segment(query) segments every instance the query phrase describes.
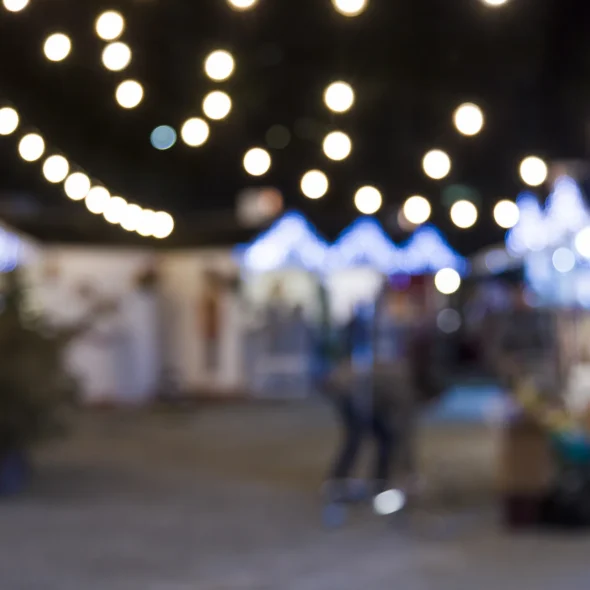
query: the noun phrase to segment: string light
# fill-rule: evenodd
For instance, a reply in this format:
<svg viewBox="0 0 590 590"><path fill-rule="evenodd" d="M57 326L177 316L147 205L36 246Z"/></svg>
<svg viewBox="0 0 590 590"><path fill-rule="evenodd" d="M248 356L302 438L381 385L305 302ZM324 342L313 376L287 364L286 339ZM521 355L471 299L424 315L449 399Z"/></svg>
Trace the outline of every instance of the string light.
<svg viewBox="0 0 590 590"><path fill-rule="evenodd" d="M269 153L265 150L261 148L253 148L246 153L243 160L243 164L246 171L249 174L253 176L262 176L271 168L271 158Z"/></svg>
<svg viewBox="0 0 590 590"><path fill-rule="evenodd" d="M33 133L26 135L20 140L18 150L22 159L28 162L35 162L41 158L45 150L45 143L43 139L40 135Z"/></svg>
<svg viewBox="0 0 590 590"><path fill-rule="evenodd" d="M467 229L471 227L476 223L478 216L478 212L476 206L468 200L460 200L453 204L450 211L451 220L458 228Z"/></svg>
<svg viewBox="0 0 590 590"><path fill-rule="evenodd" d="M356 208L363 214L367 215L371 215L379 211L382 205L382 196L379 190L372 186L364 186L356 192L354 200Z"/></svg>
<svg viewBox="0 0 590 590"><path fill-rule="evenodd" d="M149 209L143 209L139 215L137 230L136 230L141 236L146 237L151 237L155 229L156 223L156 214L153 210Z"/></svg>
<svg viewBox="0 0 590 590"><path fill-rule="evenodd" d="M318 199L323 197L327 193L329 186L329 182L326 174L318 170L311 170L304 174L301 180L301 189L303 194L310 199Z"/></svg>
<svg viewBox="0 0 590 590"><path fill-rule="evenodd" d="M71 200L80 201L86 197L91 187L91 182L89 178L85 173L77 172L68 176L64 184L64 189L66 194Z"/></svg>
<svg viewBox="0 0 590 590"><path fill-rule="evenodd" d="M18 127L19 123L19 116L16 110L9 107L5 107L0 110L0 135L5 136L12 134Z"/></svg>
<svg viewBox="0 0 590 590"><path fill-rule="evenodd" d="M168 237L172 232L174 228L174 221L171 215L165 212L156 212L153 223L153 237L160 239L164 239Z"/></svg>
<svg viewBox="0 0 590 590"><path fill-rule="evenodd" d="M53 155L46 159L43 166L43 172L44 176L48 182L55 184L62 182L65 180L69 173L69 163L67 159L60 155Z"/></svg>
<svg viewBox="0 0 590 590"><path fill-rule="evenodd" d="M368 5L368 0L332 0L335 9L340 13L346 16L352 17L357 16L364 12Z"/></svg>
<svg viewBox="0 0 590 590"><path fill-rule="evenodd" d="M210 132L208 123L200 118L190 118L182 125L181 132L181 136L185 144L191 147L197 147L203 145L208 139Z"/></svg>
<svg viewBox="0 0 590 590"><path fill-rule="evenodd" d="M114 42L107 45L104 49L102 55L102 60L104 67L111 71L121 71L127 68L131 61L132 57L132 52L128 45L122 42Z"/></svg>
<svg viewBox="0 0 590 590"><path fill-rule="evenodd" d="M137 107L142 101L144 93L142 85L138 82L134 80L126 80L119 85L116 91L116 99L120 106L126 109L131 109Z"/></svg>
<svg viewBox="0 0 590 590"><path fill-rule="evenodd" d="M72 47L70 38L66 35L62 33L56 33L49 36L44 43L44 53L47 59L53 62L60 62L67 58L71 51L71 47Z"/></svg>
<svg viewBox="0 0 590 590"><path fill-rule="evenodd" d="M344 113L351 109L354 103L355 99L354 89L348 83L340 81L330 84L324 93L324 101L327 107L332 111L336 113Z"/></svg>
<svg viewBox="0 0 590 590"><path fill-rule="evenodd" d="M142 208L135 204L129 204L126 208L124 212L120 223L122 228L127 231L132 232L137 231L141 217L142 212Z"/></svg>
<svg viewBox="0 0 590 590"><path fill-rule="evenodd" d="M437 272L434 280L436 289L441 293L445 295L450 295L458 291L461 285L461 278L458 272L451 268L446 268Z"/></svg>
<svg viewBox="0 0 590 590"><path fill-rule="evenodd" d="M451 161L447 153L441 150L432 150L425 155L422 162L424 171L428 177L436 180L440 180L446 177L450 173L451 167Z"/></svg>
<svg viewBox="0 0 590 590"><path fill-rule="evenodd" d="M105 41L113 41L119 38L123 33L125 26L125 21L123 17L119 12L113 11L108 11L101 14L97 19L95 25L95 29L98 36Z"/></svg>
<svg viewBox="0 0 590 590"><path fill-rule="evenodd" d="M419 225L425 223L430 217L432 209L428 200L421 196L416 195L408 198L404 204L403 209L403 213L406 219L413 225Z"/></svg>
<svg viewBox="0 0 590 590"><path fill-rule="evenodd" d="M111 197L109 192L105 187L97 186L90 189L85 199L86 208L92 213L97 214L103 214L108 206Z"/></svg>
<svg viewBox="0 0 590 590"><path fill-rule="evenodd" d="M504 5L509 1L507 0L482 0L484 4L485 4L492 7L496 7Z"/></svg>
<svg viewBox="0 0 590 590"><path fill-rule="evenodd" d="M323 151L328 158L335 161L341 161L345 159L350 155L352 148L352 142L348 135L339 131L328 133L323 142Z"/></svg>
<svg viewBox="0 0 590 590"><path fill-rule="evenodd" d="M462 104L455 112L454 117L454 122L457 129L460 133L466 136L474 136L480 133L484 125L484 116L482 111L479 106L471 103Z"/></svg>
<svg viewBox="0 0 590 590"><path fill-rule="evenodd" d="M19 12L25 9L29 4L30 0L3 0L3 4L6 10L13 12Z"/></svg>
<svg viewBox="0 0 590 590"><path fill-rule="evenodd" d="M496 222L501 228L510 229L518 224L520 217L520 211L517 204L515 202L508 200L501 200L496 205L494 209L494 218Z"/></svg>
<svg viewBox="0 0 590 590"><path fill-rule="evenodd" d="M222 120L228 116L232 107L232 102L229 95L221 91L213 91L207 95L203 101L203 111L208 118L214 120Z"/></svg>
<svg viewBox="0 0 590 590"><path fill-rule="evenodd" d="M239 11L243 11L248 10L254 8L258 4L258 0L228 0L230 6L234 9Z"/></svg>
<svg viewBox="0 0 590 590"><path fill-rule="evenodd" d="M548 177L548 168L546 163L541 158L534 156L529 156L522 161L520 167L520 174L523 181L528 185L534 187L542 185Z"/></svg>
<svg viewBox="0 0 590 590"><path fill-rule="evenodd" d="M235 66L235 62L233 56L228 52L224 50L216 50L207 57L204 65L206 74L213 80L218 81L223 81L228 79L233 73Z"/></svg>
<svg viewBox="0 0 590 590"><path fill-rule="evenodd" d="M113 196L108 202L103 213L103 216L107 222L115 225L120 224L124 217L128 206L127 200L117 196Z"/></svg>

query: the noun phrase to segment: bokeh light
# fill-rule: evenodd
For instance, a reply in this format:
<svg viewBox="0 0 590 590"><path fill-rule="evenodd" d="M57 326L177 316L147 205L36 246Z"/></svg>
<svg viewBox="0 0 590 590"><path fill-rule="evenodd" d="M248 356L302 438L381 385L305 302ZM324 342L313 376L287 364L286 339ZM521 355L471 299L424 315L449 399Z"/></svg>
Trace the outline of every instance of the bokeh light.
<svg viewBox="0 0 590 590"><path fill-rule="evenodd" d="M128 67L132 58L132 52L128 45L122 42L115 42L107 45L104 49L102 55L102 61L105 67L106 68L111 71L121 71Z"/></svg>
<svg viewBox="0 0 590 590"><path fill-rule="evenodd" d="M216 120L222 120L228 116L232 107L232 101L227 93L220 91L213 91L206 96L203 101L203 112L209 119Z"/></svg>
<svg viewBox="0 0 590 590"><path fill-rule="evenodd" d="M222 50L217 50L213 52L206 58L204 68L208 77L216 81L223 81L228 79L234 71L235 63L233 56L228 51Z"/></svg>
<svg viewBox="0 0 590 590"><path fill-rule="evenodd" d="M208 139L210 132L208 123L204 120L200 118L191 118L184 122L181 129L181 136L184 143L191 147L197 147L203 145Z"/></svg>
<svg viewBox="0 0 590 590"><path fill-rule="evenodd" d="M90 189L85 199L86 208L92 213L97 214L103 214L108 206L111 197L109 192L105 187L97 186Z"/></svg>
<svg viewBox="0 0 590 590"><path fill-rule="evenodd" d="M449 156L443 150L432 150L425 155L422 163L425 174L431 178L436 180L440 180L446 177L450 173L451 167L451 161Z"/></svg>
<svg viewBox="0 0 590 590"><path fill-rule="evenodd" d="M310 199L318 199L323 197L327 193L329 186L329 182L326 174L318 170L310 170L304 174L301 180L301 189L303 194Z"/></svg>
<svg viewBox="0 0 590 590"><path fill-rule="evenodd" d="M143 237L148 237L153 236L154 232L156 228L156 214L153 210L147 209L142 209L139 215L138 223L136 231Z"/></svg>
<svg viewBox="0 0 590 590"><path fill-rule="evenodd" d="M153 222L153 229L152 234L155 238L160 239L164 239L171 235L174 229L174 221L171 215L165 212L156 212Z"/></svg>
<svg viewBox="0 0 590 590"><path fill-rule="evenodd" d="M432 210L431 206L427 199L418 195L409 197L404 204L403 209L403 213L406 219L413 225L419 225L425 223L430 218Z"/></svg>
<svg viewBox="0 0 590 590"><path fill-rule="evenodd" d="M553 255L552 258L553 265L556 270L561 273L567 273L573 270L576 262L574 253L570 249L565 247L561 247L556 250Z"/></svg>
<svg viewBox="0 0 590 590"><path fill-rule="evenodd" d="M121 227L127 231L132 232L137 230L141 217L142 212L142 208L135 204L129 204L125 209L123 213L122 218L120 222Z"/></svg>
<svg viewBox="0 0 590 590"><path fill-rule="evenodd" d="M18 127L19 123L19 116L16 110L9 107L5 107L0 110L0 135L5 136L12 134Z"/></svg>
<svg viewBox="0 0 590 590"><path fill-rule="evenodd" d="M548 177L548 168L546 163L540 158L536 156L529 156L522 161L520 165L520 175L523 181L528 185L534 187L542 185Z"/></svg>
<svg viewBox="0 0 590 590"><path fill-rule="evenodd" d="M355 205L359 212L366 215L371 215L377 212L381 208L383 200L382 201L382 196L379 190L372 186L364 186L357 191L354 198Z"/></svg>
<svg viewBox="0 0 590 590"><path fill-rule="evenodd" d="M347 112L353 106L355 99L354 89L346 82L339 81L333 83L328 86L324 93L324 101L326 105L332 112L339 113Z"/></svg>
<svg viewBox="0 0 590 590"><path fill-rule="evenodd" d="M107 222L113 224L120 224L125 215L128 205L126 200L119 196L115 196L110 198L104 210L103 215Z"/></svg>
<svg viewBox="0 0 590 590"><path fill-rule="evenodd" d="M445 295L451 295L459 290L461 283L461 278L458 272L451 268L446 268L437 272L434 280L436 289L441 293Z"/></svg>
<svg viewBox="0 0 590 590"><path fill-rule="evenodd" d="M461 328L462 321L460 313L454 309L448 308L440 311L437 315L436 323L439 330L446 334L451 334L456 332Z"/></svg>
<svg viewBox="0 0 590 590"><path fill-rule="evenodd" d="M478 212L476 207L472 202L465 200L460 200L453 204L450 211L450 216L452 221L458 228L467 229L473 226L476 222L478 218Z"/></svg>
<svg viewBox="0 0 590 590"><path fill-rule="evenodd" d="M403 509L406 503L406 498L403 492L399 490L387 490L377 495L373 501L373 508L376 514L383 516L391 515Z"/></svg>
<svg viewBox="0 0 590 590"><path fill-rule="evenodd" d="M520 211L517 204L515 202L508 200L501 200L496 205L494 209L494 218L496 222L501 228L510 229L518 224L520 217Z"/></svg>
<svg viewBox="0 0 590 590"><path fill-rule="evenodd" d="M283 125L277 124L269 128L265 136L268 147L275 149L283 149L287 147L291 141L291 133L288 128Z"/></svg>
<svg viewBox="0 0 590 590"><path fill-rule="evenodd" d="M44 53L47 59L53 62L60 62L67 58L71 51L72 46L70 38L66 35L62 33L54 33L47 38L44 44Z"/></svg>
<svg viewBox="0 0 590 590"><path fill-rule="evenodd" d="M120 106L126 109L131 109L137 107L142 101L144 93L142 85L138 82L134 80L126 80L119 85L116 91L116 100Z"/></svg>
<svg viewBox="0 0 590 590"><path fill-rule="evenodd" d="M352 143L350 137L346 134L339 131L328 133L323 142L323 151L328 158L335 161L341 161L345 159L350 155L352 148Z"/></svg>
<svg viewBox="0 0 590 590"><path fill-rule="evenodd" d="M19 153L23 160L30 162L38 161L43 155L45 151L45 143L43 139L40 135L33 133L25 135L20 141L18 148Z"/></svg>
<svg viewBox="0 0 590 590"><path fill-rule="evenodd" d="M466 136L474 136L481 132L484 125L484 116L480 107L471 103L467 103L460 106L454 113L454 122L457 129L460 133Z"/></svg>
<svg viewBox="0 0 590 590"><path fill-rule="evenodd" d="M333 5L336 10L340 13L346 16L352 17L360 15L361 13L365 11L368 5L368 0L332 0Z"/></svg>
<svg viewBox="0 0 590 590"><path fill-rule="evenodd" d="M30 0L3 0L3 4L6 10L13 12L19 12L25 9L29 4Z"/></svg>
<svg viewBox="0 0 590 590"><path fill-rule="evenodd" d="M70 166L68 160L64 157L60 155L53 155L46 159L43 165L43 174L47 181L51 183L59 183L64 181L68 175Z"/></svg>
<svg viewBox="0 0 590 590"><path fill-rule="evenodd" d="M229 5L234 9L240 11L248 10L253 8L257 5L259 0L228 0Z"/></svg>
<svg viewBox="0 0 590 590"><path fill-rule="evenodd" d="M95 28L97 35L102 39L106 41L113 41L120 37L124 30L125 26L125 21L123 17L119 12L113 11L108 11L101 14L96 21Z"/></svg>
<svg viewBox="0 0 590 590"><path fill-rule="evenodd" d="M85 198L90 190L91 186L91 182L89 178L85 173L77 172L68 176L64 184L64 189L67 196L74 201L79 201Z"/></svg>
<svg viewBox="0 0 590 590"><path fill-rule="evenodd" d="M244 168L249 175L256 176L262 176L271 168L271 156L267 151L261 148L252 148L245 155L243 161Z"/></svg>
<svg viewBox="0 0 590 590"><path fill-rule="evenodd" d="M167 125L162 125L154 129L151 134L150 140L153 147L161 151L168 150L176 143L177 137L176 131L171 127Z"/></svg>
<svg viewBox="0 0 590 590"><path fill-rule="evenodd" d="M578 232L575 238L575 246L577 251L581 256L585 258L590 259L590 227L586 227Z"/></svg>
<svg viewBox="0 0 590 590"><path fill-rule="evenodd" d="M509 1L507 0L482 0L483 3L487 5L492 7L496 7L504 5Z"/></svg>

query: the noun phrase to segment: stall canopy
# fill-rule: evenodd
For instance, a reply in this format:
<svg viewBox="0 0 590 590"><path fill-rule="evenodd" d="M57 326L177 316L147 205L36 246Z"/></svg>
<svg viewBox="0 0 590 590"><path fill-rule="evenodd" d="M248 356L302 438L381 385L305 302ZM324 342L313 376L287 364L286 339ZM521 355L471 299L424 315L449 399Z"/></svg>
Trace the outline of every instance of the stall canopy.
<svg viewBox="0 0 590 590"><path fill-rule="evenodd" d="M369 217L363 217L358 219L343 231L330 249L327 266L328 270L332 271L364 266L373 268L384 274L389 275L404 272L402 264L403 258L401 251L394 243L377 220Z"/></svg>
<svg viewBox="0 0 590 590"><path fill-rule="evenodd" d="M255 273L268 272L289 268L297 268L320 273L324 271L329 246L319 235L317 231L303 215L297 212L288 212L278 220L267 230L257 237L249 245L238 248L236 253L241 264L245 270Z"/></svg>
<svg viewBox="0 0 590 590"><path fill-rule="evenodd" d="M418 228L405 244L400 251L402 255L402 266L405 272L412 275L421 275L434 274L444 268L452 268L463 274L467 271L467 261L450 247L439 230L431 224L427 224Z"/></svg>

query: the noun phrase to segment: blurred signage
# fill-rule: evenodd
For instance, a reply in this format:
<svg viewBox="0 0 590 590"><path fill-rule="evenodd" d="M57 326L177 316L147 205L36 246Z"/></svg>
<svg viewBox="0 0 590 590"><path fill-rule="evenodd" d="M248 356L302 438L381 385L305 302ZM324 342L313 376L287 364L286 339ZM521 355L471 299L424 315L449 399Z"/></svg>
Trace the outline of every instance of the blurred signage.
<svg viewBox="0 0 590 590"><path fill-rule="evenodd" d="M255 228L266 224L271 220L278 216L283 210L284 202L282 194L276 188L268 187L248 189L238 194L236 206L239 223L246 227Z"/></svg>

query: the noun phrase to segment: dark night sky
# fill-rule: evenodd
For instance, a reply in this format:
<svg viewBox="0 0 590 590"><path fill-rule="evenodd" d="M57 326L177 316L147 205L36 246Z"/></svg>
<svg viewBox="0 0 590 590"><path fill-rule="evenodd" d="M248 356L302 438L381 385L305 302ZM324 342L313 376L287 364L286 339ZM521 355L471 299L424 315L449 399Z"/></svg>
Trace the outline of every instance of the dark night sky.
<svg viewBox="0 0 590 590"><path fill-rule="evenodd" d="M502 8L490 9L477 0L371 0L370 8L359 18L348 20L335 12L329 0L261 0L257 9L243 14L230 10L224 0L83 0L33 0L24 12L12 15L0 7L0 97L18 107L27 127L38 128L49 143L117 193L148 207L171 210L177 220L177 230L168 244L191 245L243 239L233 213L236 194L246 186L273 185L283 192L287 206L302 210L331 238L356 216L352 201L356 188L367 183L380 187L386 202L380 216L387 225L407 196L420 193L432 201L436 221L452 243L465 253L501 239L502 233L494 227L491 211L499 197L515 197L522 187L518 177L518 162L531 152L550 159L585 158L590 82L590 3L586 0L512 0ZM93 216L42 180L38 164L24 164L16 154L16 137L0 139L0 205L10 221L47 239L121 242L130 236ZM187 117L201 115L201 97L216 86L229 92L235 105L228 120L212 124L211 138L203 148L192 149L179 142L168 152L154 151L149 140L151 129L164 123L178 128ZM99 60L104 43L95 36L93 24L100 11L110 8L121 10L128 24L123 38L134 51L133 65L124 73L106 72ZM247 148L265 145L265 133L274 124L286 125L293 137L286 149L272 151L273 167L262 183L245 174L240 161ZM469 232L452 228L442 197L443 190L454 183L472 187L480 194L481 221ZM486 112L487 124L480 137L466 139L452 128L453 110L463 101L477 102ZM348 80L358 94L354 109L346 115L332 116L322 104L322 90L334 79ZM201 66L206 55L217 47L231 50L237 61L236 73L227 83L216 84L207 79ZM340 163L329 162L321 152L321 137L337 127L349 133L355 145L350 159ZM438 146L453 156L452 174L440 183L425 178L420 165L424 152ZM321 168L331 177L331 191L320 201L307 201L299 190L299 177L310 168ZM133 112L120 109L113 98L116 84L129 76L145 84L145 101ZM43 39L55 30L69 34L74 48L67 61L52 65L42 55Z"/></svg>

